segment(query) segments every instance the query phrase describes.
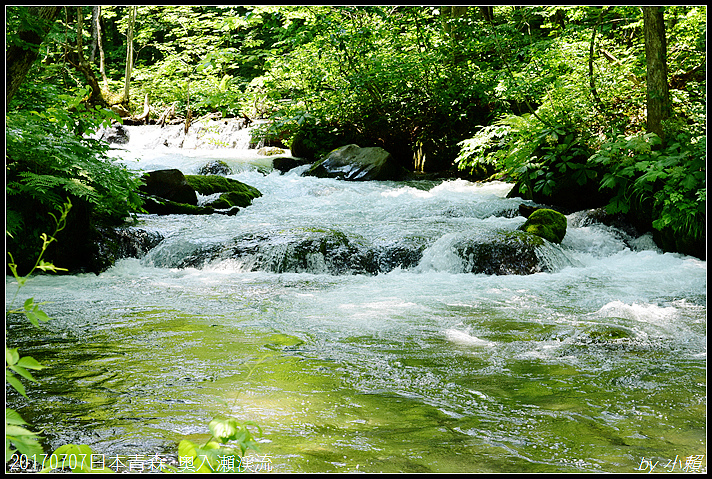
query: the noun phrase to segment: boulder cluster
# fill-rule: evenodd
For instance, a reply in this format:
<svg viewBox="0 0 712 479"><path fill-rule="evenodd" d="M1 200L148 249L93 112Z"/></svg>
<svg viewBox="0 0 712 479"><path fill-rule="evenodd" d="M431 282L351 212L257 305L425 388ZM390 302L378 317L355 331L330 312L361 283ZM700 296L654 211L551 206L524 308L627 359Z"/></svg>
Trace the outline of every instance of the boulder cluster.
<svg viewBox="0 0 712 479"><path fill-rule="evenodd" d="M261 193L255 188L233 179L218 175L184 175L179 169L166 169L149 172L144 175L145 184L139 187L144 199L144 209L149 213L162 215L171 214L221 214L234 215L242 208L249 206L255 198L261 197ZM218 196L199 206L198 195L209 196Z"/></svg>

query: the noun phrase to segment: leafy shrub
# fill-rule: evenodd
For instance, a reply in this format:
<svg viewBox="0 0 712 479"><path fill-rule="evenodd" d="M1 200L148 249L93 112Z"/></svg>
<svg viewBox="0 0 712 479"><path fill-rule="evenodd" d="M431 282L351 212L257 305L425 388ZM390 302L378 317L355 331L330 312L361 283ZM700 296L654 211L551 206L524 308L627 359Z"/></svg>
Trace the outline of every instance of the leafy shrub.
<svg viewBox="0 0 712 479"><path fill-rule="evenodd" d="M651 218L653 227L659 231L669 227L677 235L689 237L696 241L704 240L705 231L706 177L706 136L696 136L680 131L662 147L660 137L653 133L626 136L621 134L613 140L603 144L598 152L589 159L590 163L603 165L610 171L602 177L601 189L610 189L616 193L607 208L610 213L628 213L633 208L644 211Z"/></svg>
<svg viewBox="0 0 712 479"><path fill-rule="evenodd" d="M217 472L227 472L234 469L235 465L240 466L242 457L249 448L259 452L259 448L247 426L253 426L261 433L261 427L250 421L240 422L233 418L226 419L214 419L209 424L209 429L212 435L210 439L203 445L199 446L187 439L180 441L178 448L179 457L183 460L187 458L197 465L200 461L200 465L196 472L204 473Z"/></svg>
<svg viewBox="0 0 712 479"><path fill-rule="evenodd" d="M70 197L75 206L68 231L79 221L87 226L91 223L117 224L140 209L142 202L136 191L141 179L123 165L112 162L107 155L107 144L81 135L101 121L70 112L64 107L49 107L41 111L11 111L6 118L6 211L7 217L6 230L10 234L9 247L16 252L20 269L30 266L38 251L34 242L16 241L12 238L35 238L52 226L47 221L48 213L60 207ZM67 106L75 109L79 106L80 96L76 103Z"/></svg>
<svg viewBox="0 0 712 479"><path fill-rule="evenodd" d="M573 180L579 185L583 185L596 177L596 171L585 162L591 152L583 137L583 133L565 121L561 121L545 124L539 118L529 114L519 115L506 115L492 125L483 128L472 138L460 142L460 153L455 160L460 170L471 172L479 166L495 166L506 176L516 181L519 186L519 192L529 199L537 192L547 197L553 193L562 180L567 179Z"/></svg>

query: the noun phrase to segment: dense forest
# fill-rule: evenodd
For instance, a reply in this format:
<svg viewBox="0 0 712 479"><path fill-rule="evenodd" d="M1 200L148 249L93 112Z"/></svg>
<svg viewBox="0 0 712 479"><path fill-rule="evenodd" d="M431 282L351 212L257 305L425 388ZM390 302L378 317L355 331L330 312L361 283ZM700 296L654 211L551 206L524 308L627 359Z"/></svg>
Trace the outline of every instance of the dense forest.
<svg viewBox="0 0 712 479"><path fill-rule="evenodd" d="M8 245L18 261L31 264L39 248L32 239L51 229L50 215L70 198L73 208L62 240L67 244L91 236L91 225L116 224L143 210L136 189L141 181L107 159L107 147L86 135L115 120L136 123L164 121L169 116L188 125L195 118L245 117L271 120L257 134L292 149L294 156L313 158L347 143L386 148L403 167L422 174L455 175L474 180L503 179L517 183L512 193L566 210L606 206L609 214L624 214L636 227L652 230L661 248L704 257L706 186L705 171L706 6L515 7L313 6L160 6L86 7L7 7L6 180ZM62 262L61 251L51 259Z"/></svg>

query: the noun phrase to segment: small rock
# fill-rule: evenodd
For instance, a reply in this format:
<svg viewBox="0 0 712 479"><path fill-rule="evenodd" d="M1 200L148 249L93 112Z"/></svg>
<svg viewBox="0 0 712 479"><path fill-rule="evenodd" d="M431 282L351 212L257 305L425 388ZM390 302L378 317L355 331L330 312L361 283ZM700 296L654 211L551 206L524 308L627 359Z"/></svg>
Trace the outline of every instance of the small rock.
<svg viewBox="0 0 712 479"><path fill-rule="evenodd" d="M283 149L275 147L264 147L259 149L257 153L261 155L267 156L271 156L275 155L284 154L285 152Z"/></svg>
<svg viewBox="0 0 712 479"><path fill-rule="evenodd" d="M220 160L215 160L201 167L198 171L198 175L219 175L224 176L232 174L232 170L224 161Z"/></svg>

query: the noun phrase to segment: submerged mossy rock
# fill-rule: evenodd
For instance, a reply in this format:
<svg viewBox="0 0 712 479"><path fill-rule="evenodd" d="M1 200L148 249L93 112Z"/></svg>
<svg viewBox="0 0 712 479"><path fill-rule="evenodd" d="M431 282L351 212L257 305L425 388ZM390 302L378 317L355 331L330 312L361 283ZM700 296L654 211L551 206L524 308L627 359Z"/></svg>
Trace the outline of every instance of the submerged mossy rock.
<svg viewBox="0 0 712 479"><path fill-rule="evenodd" d="M97 273L102 272L114 265L116 261L125 258L142 258L149 251L160 243L164 238L160 232L147 230L135 227L98 227L95 241L97 248L95 253L92 259L92 263Z"/></svg>
<svg viewBox="0 0 712 479"><path fill-rule="evenodd" d="M567 219L562 213L549 209L538 209L529 215L527 220L519 229L519 230L533 234L545 239L553 243L560 244L565 236L567 227Z"/></svg>
<svg viewBox="0 0 712 479"><path fill-rule="evenodd" d="M268 146L269 147L265 147L258 149L257 154L265 156L269 156L280 155L285 154L285 150L281 148Z"/></svg>
<svg viewBox="0 0 712 479"><path fill-rule="evenodd" d="M220 211L216 211L216 209L210 206L200 206L184 203L176 202L158 197L144 197L144 204L143 206L146 211L152 214L164 215L175 214L204 215L216 213L220 213ZM227 214L234 214L238 211L234 211Z"/></svg>
<svg viewBox="0 0 712 479"><path fill-rule="evenodd" d="M362 148L354 144L350 144L331 151L325 158L318 162L304 174L308 176L314 176L322 178L333 178L351 181L392 180L398 180L404 178L407 173L403 168L397 165L392 155L381 147L372 147Z"/></svg>
<svg viewBox="0 0 712 479"><path fill-rule="evenodd" d="M202 243L188 246L186 256L178 257L168 250L166 254L158 249L151 258L154 264L164 267L201 267L210 262L237 261L243 269L253 271L266 271L278 273L307 273L340 275L363 274L372 275L389 272L397 268L405 269L417 266L426 245L415 239L405 238L382 244L373 244L358 235L348 235L332 228L292 228L281 231L248 233L234 238L230 241L210 244Z"/></svg>
<svg viewBox="0 0 712 479"><path fill-rule="evenodd" d="M172 267L197 267L214 260L235 259L244 263L244 267L253 270L261 270L279 273L296 272L324 273L337 275L346 274L374 274L378 272L378 266L374 260L374 252L356 238L350 238L338 230L315 228L298 228L276 233L247 234L236 238L230 244L202 245Z"/></svg>
<svg viewBox="0 0 712 479"><path fill-rule="evenodd" d="M612 325L603 325L592 328L579 338L579 341L593 343L608 343L634 340L636 336L635 332L631 329L620 326Z"/></svg>

